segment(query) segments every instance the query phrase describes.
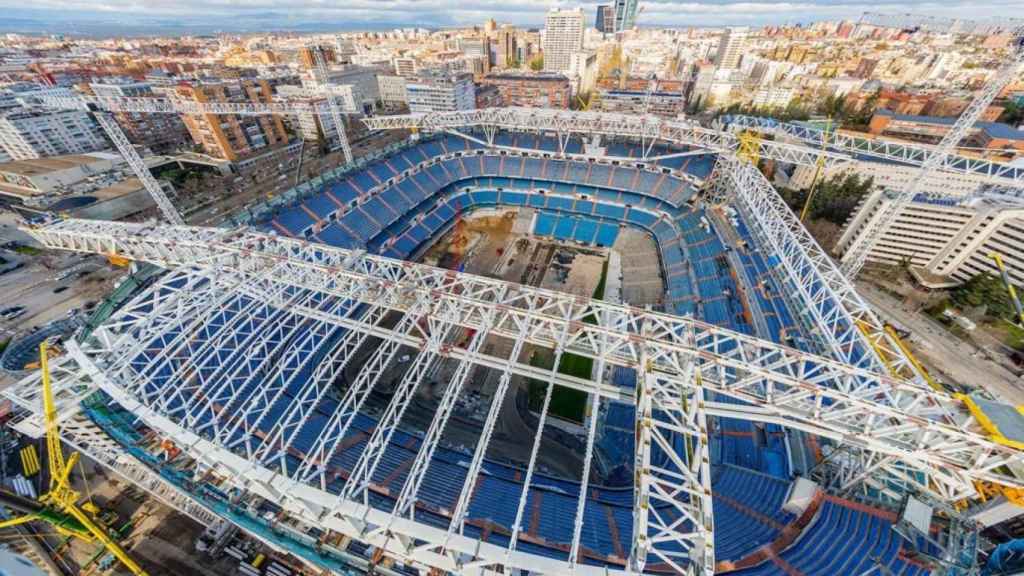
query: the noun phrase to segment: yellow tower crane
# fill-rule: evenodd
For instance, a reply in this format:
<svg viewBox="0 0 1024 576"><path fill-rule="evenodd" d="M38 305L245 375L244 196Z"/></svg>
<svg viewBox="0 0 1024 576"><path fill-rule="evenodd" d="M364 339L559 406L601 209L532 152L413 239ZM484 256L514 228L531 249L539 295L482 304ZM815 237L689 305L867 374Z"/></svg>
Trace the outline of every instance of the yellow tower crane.
<svg viewBox="0 0 1024 576"><path fill-rule="evenodd" d="M98 541L134 575L143 576L148 575L109 534L106 529L96 522L78 503L80 494L70 486L70 475L80 456L74 451L65 461L60 438L56 406L54 401L47 359L47 345L45 341L40 344L40 364L42 379L46 440L50 480L49 491L34 501L5 493L1 499L4 503L25 513L23 515L0 523L0 529L38 520L51 524L59 533L88 542ZM87 503L86 507L96 509Z"/></svg>

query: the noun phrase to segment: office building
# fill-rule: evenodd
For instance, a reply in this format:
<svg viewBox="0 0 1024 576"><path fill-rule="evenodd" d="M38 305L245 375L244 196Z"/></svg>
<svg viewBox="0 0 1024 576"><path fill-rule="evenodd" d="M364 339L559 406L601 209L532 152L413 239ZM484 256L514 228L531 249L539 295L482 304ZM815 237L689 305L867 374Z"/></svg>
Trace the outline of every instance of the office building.
<svg viewBox="0 0 1024 576"><path fill-rule="evenodd" d="M340 99L346 111L368 113L372 111L380 97L380 93L377 75L381 72L380 68L368 66L349 65L331 67L327 70L326 84L316 75L303 78L301 85L314 91L329 90L335 97Z"/></svg>
<svg viewBox="0 0 1024 576"><path fill-rule="evenodd" d="M0 145L12 160L22 160L69 154L80 154L105 149L110 147L100 127L86 112L69 110L61 111L30 110L22 108L15 108L0 114Z"/></svg>
<svg viewBox="0 0 1024 576"><path fill-rule="evenodd" d="M407 104L407 80L405 77L392 75L378 75L377 78L379 91L381 100L384 106L389 108L393 108L397 106L403 106Z"/></svg>
<svg viewBox="0 0 1024 576"><path fill-rule="evenodd" d="M421 74L414 79L409 79L406 85L407 100L410 112L432 112L470 110L475 109L475 91L472 74L465 72L454 72L436 71Z"/></svg>
<svg viewBox="0 0 1024 576"><path fill-rule="evenodd" d="M542 46L544 57L544 72L567 73L571 66L571 58L573 53L582 50L584 25L583 20L583 12L581 8L569 10L553 9L547 13L545 30L543 36Z"/></svg>
<svg viewBox="0 0 1024 576"><path fill-rule="evenodd" d="M1001 254L1012 281L1018 285L1024 285L1024 198L1006 195L995 189L982 188L960 198L949 197L929 199L922 195L904 209L868 254L869 261L897 264L909 264L916 277L925 285L936 288L959 284L981 273L999 274L990 254L994 252ZM882 208L893 200L892 192L878 188L864 200L845 228L836 249L843 254L864 234L868 226L874 225Z"/></svg>

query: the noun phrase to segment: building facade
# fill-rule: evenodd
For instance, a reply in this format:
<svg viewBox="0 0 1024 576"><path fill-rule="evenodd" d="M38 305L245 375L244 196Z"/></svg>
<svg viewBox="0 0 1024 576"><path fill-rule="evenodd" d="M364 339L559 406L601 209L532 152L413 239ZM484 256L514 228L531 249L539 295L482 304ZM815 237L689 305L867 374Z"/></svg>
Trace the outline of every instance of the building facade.
<svg viewBox="0 0 1024 576"><path fill-rule="evenodd" d="M719 69L726 70L734 70L739 68L749 31L747 28L743 27L726 28L720 40L715 60L716 65Z"/></svg>
<svg viewBox="0 0 1024 576"><path fill-rule="evenodd" d="M1024 285L1024 198L1004 196L993 190L982 189L965 197L932 199L921 196L903 210L868 255L870 261L892 264L909 264L922 284L934 287L942 287L961 283L981 273L1000 274L990 254L1001 254L1011 279L1016 285ZM844 254L877 220L883 207L893 201L892 193L878 190L866 198L848 223L837 245L837 250Z"/></svg>
<svg viewBox="0 0 1024 576"><path fill-rule="evenodd" d="M630 114L650 114L666 118L675 118L685 113L686 99L682 93L660 92L653 92L648 96L647 92L607 90L601 91L596 101L600 111Z"/></svg>
<svg viewBox="0 0 1024 576"><path fill-rule="evenodd" d="M595 27L599 32L607 34L614 33L615 31L615 9L614 5L609 4L607 5L598 5L596 9Z"/></svg>
<svg viewBox="0 0 1024 576"><path fill-rule="evenodd" d="M571 66L571 60L572 54L581 50L583 46L584 18L582 8L578 8L571 10L552 9L547 14L542 46L544 57L544 72L567 73Z"/></svg>
<svg viewBox="0 0 1024 576"><path fill-rule="evenodd" d="M471 110L475 109L475 89L472 74L464 72L436 72L421 75L414 79L409 79L406 88L407 100L410 112L433 112Z"/></svg>
<svg viewBox="0 0 1024 576"><path fill-rule="evenodd" d="M516 30L511 27L502 27L495 32L493 45L494 61L493 63L494 67L501 69L513 67L517 62L517 51Z"/></svg>
<svg viewBox="0 0 1024 576"><path fill-rule="evenodd" d="M189 141L189 133L180 117L169 114L152 114L128 112L117 112L113 114L118 124L132 143L148 148L155 153L160 154L174 151ZM131 81L111 81L89 83L88 90L94 95L100 97L158 97L151 85L145 82Z"/></svg>
<svg viewBox="0 0 1024 576"><path fill-rule="evenodd" d="M280 116L194 115L184 115L183 120L195 143L211 156L237 162L256 155L275 147L286 145L289 139ZM264 80L240 80L219 82L180 84L170 95L172 99L200 102L273 102L273 93L270 84Z"/></svg>
<svg viewBox="0 0 1024 576"><path fill-rule="evenodd" d="M614 6L615 22L614 32L622 32L634 28L636 24L636 17L638 6L638 0L615 0Z"/></svg>
<svg viewBox="0 0 1024 576"><path fill-rule="evenodd" d="M407 105L408 100L407 91L407 80L405 77L392 75L378 75L377 78L380 97L383 104L386 108L392 109L395 107Z"/></svg>
<svg viewBox="0 0 1024 576"><path fill-rule="evenodd" d="M22 160L69 154L78 154L110 148L101 128L85 111L39 111L16 108L0 115L0 145L12 160Z"/></svg>
<svg viewBox="0 0 1024 576"><path fill-rule="evenodd" d="M569 108L572 92L569 78L560 74L501 73L488 75L482 79L481 84L496 87L499 93L502 106L514 106L556 108Z"/></svg>

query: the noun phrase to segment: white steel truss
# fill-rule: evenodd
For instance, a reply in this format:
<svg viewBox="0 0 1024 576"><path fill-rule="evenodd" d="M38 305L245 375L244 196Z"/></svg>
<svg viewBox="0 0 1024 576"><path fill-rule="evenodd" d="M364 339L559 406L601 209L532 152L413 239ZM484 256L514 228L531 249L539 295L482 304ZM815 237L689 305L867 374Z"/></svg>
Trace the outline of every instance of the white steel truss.
<svg viewBox="0 0 1024 576"><path fill-rule="evenodd" d="M323 50L320 46L312 46L308 49L313 55L315 62L316 71L320 81L327 93L327 98L330 115L339 139L339 144L343 152L346 165L351 165L353 161L353 157L339 105L337 96L331 88L329 84L329 79L328 70L324 55Z"/></svg>
<svg viewBox="0 0 1024 576"><path fill-rule="evenodd" d="M244 274L306 290L371 303L405 313L428 304L430 310L457 325L477 330L484 327L483 319L495 313L493 333L567 351L622 366L639 367L644 353L657 380L676 378L690 361L697 361L704 389L745 400L794 426L805 428L917 464L932 463L944 470L927 470L936 482L954 489L947 496L974 492L965 479L986 479L1016 486L1018 479L996 468L1021 456L1015 451L992 442L964 412L958 400L916 382L893 378L875 370L809 354L693 320L450 271L348 250L240 230L231 231L78 220L67 220L27 231L47 247L120 256L169 268L194 268ZM560 382L571 387L620 399L629 397L610 386L567 377ZM380 334L403 343L423 342L422 337L400 338L395 331L376 329L325 314L321 316L341 325ZM581 321L592 314L598 319L597 325ZM460 349L451 351L452 357L470 356Z"/></svg>
<svg viewBox="0 0 1024 576"><path fill-rule="evenodd" d="M835 130L825 130L818 127L789 122L783 122L770 118L741 115L729 115L717 119L724 127L735 131L754 130L779 137L795 139L809 146L821 146L823 142L828 149L853 156L863 156L920 166L931 156L936 156L938 163L936 170L996 179L1007 186L1024 187L1024 168L983 158L958 155L954 151L942 153L929 146L869 137Z"/></svg>
<svg viewBox="0 0 1024 576"><path fill-rule="evenodd" d="M411 129L442 132L468 128L482 131L486 144L494 146L496 132L503 130L543 132L557 135L561 143L570 136L590 137L595 135L629 137L644 143L642 159L657 158L649 154L657 142L700 148L714 152L735 152L739 144L739 138L731 132L705 128L695 123L677 120L667 120L659 117L585 111L573 111L539 108L505 107L464 111L424 113L366 118L362 121L372 130L395 129ZM841 153L820 150L810 147L761 139L758 144L761 157L788 163L815 166L822 155L826 158L826 166L850 161L851 157ZM638 158L628 158L632 163Z"/></svg>
<svg viewBox="0 0 1024 576"><path fill-rule="evenodd" d="M873 370L806 353L689 319L326 246L245 231L65 220L27 231L48 247L114 255L175 269L96 331L95 336L67 360L90 371L89 390L97 387L233 485L276 502L305 523L354 537L396 556L450 572L503 565L552 574L605 572L572 559L567 563L475 541L462 534L471 495L510 376L517 374L638 405L637 476L634 539L628 568L711 573L715 563L706 417L713 414L771 422L824 436L871 457L870 468L912 481L948 500L971 495L975 479L1024 487L1005 467L1022 461L1021 453L992 442L955 399L916 383L884 376ZM416 522L417 493L440 434L428 432L391 513L366 504L380 458L415 389L440 355L463 363L448 385L454 391L472 365L500 370L501 381L448 529L439 529ZM348 480L340 484L332 462L351 444L350 422L401 348L416 354ZM318 338L344 329L345 335L323 357L324 374L310 380L293 396L278 394L302 359L313 354L305 339L252 331L237 341L228 334L253 318L284 326L308 325ZM326 423L306 424L306 417L323 399L325 388L367 335L382 339ZM602 369L594 380L574 378L518 362L524 343L589 357ZM605 383L600 375L605 365L632 367L641 375L636 393ZM288 469L280 461L297 448L281 442L290 433L317 436L298 469ZM510 339L515 343L508 357L486 353L480 343L487 337ZM174 376L155 383L166 371L150 366L168 346L175 353ZM225 368L208 367L206 389L194 388L205 357L215 352ZM56 373L61 385L73 389L83 384L74 369ZM475 330L473 340L456 344L448 336L452 331ZM708 401L712 393L746 401L746 406ZM149 350L150 361L138 364L139 350ZM250 366L234 378L240 362ZM444 427L444 411L434 424Z"/></svg>
<svg viewBox="0 0 1024 576"><path fill-rule="evenodd" d="M184 225L184 220L165 194L162 186L152 175L139 155L114 118L107 113L97 112L93 115L105 131L154 200L167 222L174 225Z"/></svg>

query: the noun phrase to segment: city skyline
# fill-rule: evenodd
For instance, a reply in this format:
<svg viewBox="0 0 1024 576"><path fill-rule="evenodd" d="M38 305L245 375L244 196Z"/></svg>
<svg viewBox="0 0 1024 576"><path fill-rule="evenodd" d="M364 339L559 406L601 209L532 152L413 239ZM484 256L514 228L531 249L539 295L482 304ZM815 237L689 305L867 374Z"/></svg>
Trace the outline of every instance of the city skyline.
<svg viewBox="0 0 1024 576"><path fill-rule="evenodd" d="M519 26L541 28L547 9L582 7L587 15L587 26L593 26L594 15L602 0L582 2L551 2L544 0L515 0L497 5L476 0L461 2L454 9L443 3L420 0L358 1L327 7L310 0L302 0L281 11L275 4L259 0L242 3L219 1L198 3L186 2L137 4L126 0L75 0L68 2L41 0L29 8L6 1L0 3L7 15L0 26L2 32L57 33L92 35L113 34L153 34L187 28L203 34L217 31L236 32L255 32L275 30L317 31L332 30L384 30L399 27L447 28L478 24L489 17ZM788 2L736 2L725 0L705 0L694 2L674 2L666 0L648 0L641 3L636 24L641 27L662 27L803 24L825 20L856 19L865 11L896 13L915 11L937 16L954 18L969 14L974 19L994 19L1020 5L1015 0L989 0L980 3L919 1L880 4L857 0L796 0Z"/></svg>

